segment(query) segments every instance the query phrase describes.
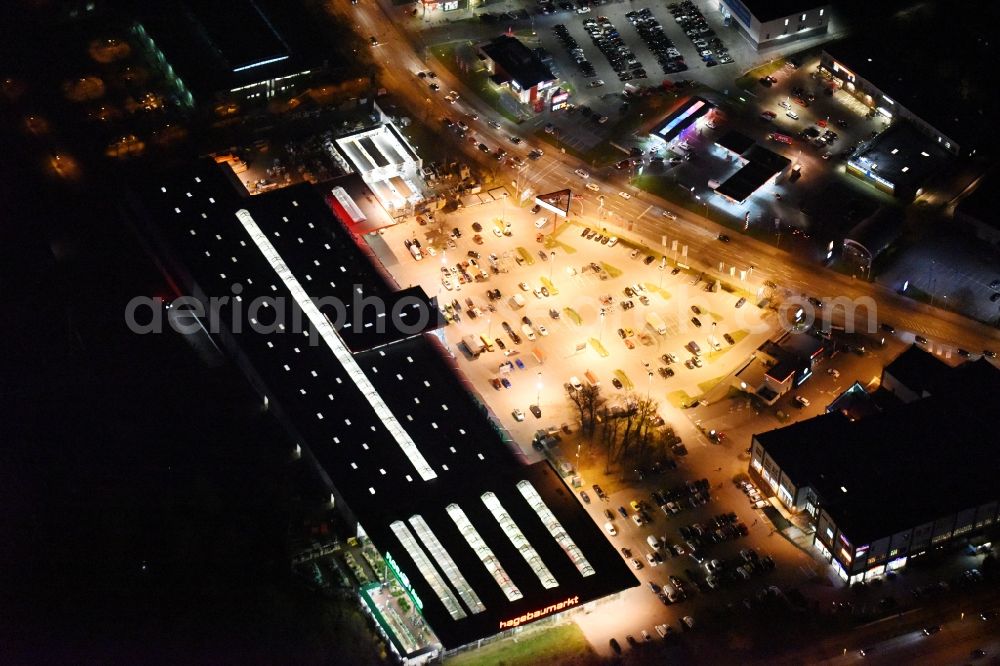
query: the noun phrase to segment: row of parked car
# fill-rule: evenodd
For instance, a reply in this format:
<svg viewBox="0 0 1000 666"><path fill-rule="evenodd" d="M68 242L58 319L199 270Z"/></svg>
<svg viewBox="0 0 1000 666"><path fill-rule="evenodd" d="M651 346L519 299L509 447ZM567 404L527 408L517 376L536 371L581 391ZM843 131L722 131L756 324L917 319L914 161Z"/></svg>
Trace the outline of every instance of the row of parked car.
<svg viewBox="0 0 1000 666"><path fill-rule="evenodd" d="M557 3L552 0L539 0L537 4L537 10L539 15L549 15L561 11L570 11L582 14L590 13L592 5L600 6L608 4L609 0L578 0L575 4L566 0Z"/></svg>
<svg viewBox="0 0 1000 666"><path fill-rule="evenodd" d="M704 562L704 567L706 571L705 585L709 590L713 590L723 585L746 581L755 575L773 570L776 566L772 557L766 555L762 557L752 548L746 548L740 551L740 558L721 559L714 559Z"/></svg>
<svg viewBox="0 0 1000 666"><path fill-rule="evenodd" d="M652 499L667 517L675 515L686 509L704 505L711 499L709 483L705 477L696 481L689 481L684 484L680 484L668 489L654 490L651 495Z"/></svg>
<svg viewBox="0 0 1000 666"><path fill-rule="evenodd" d="M655 56L662 69L664 74L675 74L686 70L687 66L681 53L663 31L662 27L647 7L640 10L627 12L626 16Z"/></svg>
<svg viewBox="0 0 1000 666"><path fill-rule="evenodd" d="M647 73L635 53L626 45L619 32L607 17L602 16L595 19L590 17L584 21L584 27L599 50L603 53L621 81L625 82L634 79L647 79Z"/></svg>
<svg viewBox="0 0 1000 666"><path fill-rule="evenodd" d="M709 68L721 64L733 63L733 59L722 41L709 26L705 18L695 4L689 0L669 5L668 9L698 51L699 55Z"/></svg>
<svg viewBox="0 0 1000 666"><path fill-rule="evenodd" d="M563 24L558 24L553 27L553 31L557 39L560 41L570 57L576 63L582 74L586 78L593 78L597 76L596 71L591 63L586 59L583 50L569 32L567 27ZM551 123L545 127L546 133L552 133L549 126Z"/></svg>
<svg viewBox="0 0 1000 666"><path fill-rule="evenodd" d="M689 525L680 527L679 531L689 548L696 550L708 545L737 539L748 535L749 531L746 525L738 520L737 515L733 512L717 515L709 521L707 525L700 523L693 523Z"/></svg>
<svg viewBox="0 0 1000 666"><path fill-rule="evenodd" d="M736 484L748 498L754 509L761 509L769 505L757 488L752 482L745 480L737 480Z"/></svg>

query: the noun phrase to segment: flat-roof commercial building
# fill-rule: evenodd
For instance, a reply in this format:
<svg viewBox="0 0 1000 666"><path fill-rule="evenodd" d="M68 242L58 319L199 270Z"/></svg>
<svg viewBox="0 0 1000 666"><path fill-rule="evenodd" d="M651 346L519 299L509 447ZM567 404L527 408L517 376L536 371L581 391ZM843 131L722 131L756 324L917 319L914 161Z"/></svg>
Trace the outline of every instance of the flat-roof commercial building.
<svg viewBox="0 0 1000 666"><path fill-rule="evenodd" d="M548 65L544 63L536 52L526 46L517 38L507 35L502 35L478 46L478 51L493 82L498 86L509 89L521 103L530 105L537 111L542 111L558 87L558 80L552 72Z"/></svg>
<svg viewBox="0 0 1000 666"><path fill-rule="evenodd" d="M941 3L921 3L886 16L876 24L857 30L852 37L825 45L821 57L820 71L836 86L848 92L884 117L907 120L936 144L954 154L971 155L997 149L995 133L982 130L1000 111L991 69L981 65L995 58L992 21L982 19L993 11L993 5L983 0L970 0L958 6Z"/></svg>
<svg viewBox="0 0 1000 666"><path fill-rule="evenodd" d="M308 21L303 21L299 7L271 0L164 0L143 6L140 17L133 27L133 32L152 57L152 61L171 79L179 81L189 104L202 104L231 99L264 102L274 97L289 97L296 94L327 69L328 55L322 52L323 36L314 33Z"/></svg>
<svg viewBox="0 0 1000 666"><path fill-rule="evenodd" d="M758 144L750 137L735 130L729 130L717 140L716 144L734 159L741 167L715 188L715 192L735 203L742 203L767 183L775 181L790 168L793 161Z"/></svg>
<svg viewBox="0 0 1000 666"><path fill-rule="evenodd" d="M743 166L723 182L715 189L716 193L737 204L741 204L766 184L774 182L790 168L793 161L756 143L738 158Z"/></svg>
<svg viewBox="0 0 1000 666"><path fill-rule="evenodd" d="M870 269L874 260L891 246L901 235L904 224L903 214L896 208L882 207L874 213L855 225L846 235L843 242L843 248L844 256L852 260L865 271Z"/></svg>
<svg viewBox="0 0 1000 666"><path fill-rule="evenodd" d="M745 365L733 375L732 386L737 389L756 396L766 404L773 404L781 397L808 379L821 358L825 348L823 341L806 333L786 331L774 340L768 340L763 343Z"/></svg>
<svg viewBox="0 0 1000 666"><path fill-rule="evenodd" d="M912 199L921 192L920 187L952 159L952 153L926 135L920 132L909 121L897 121L883 132L860 147L848 161L846 168L847 173L868 182L878 189L904 200Z"/></svg>
<svg viewBox="0 0 1000 666"><path fill-rule="evenodd" d="M212 313L204 325L221 341L329 487L334 506L358 539L375 547L433 631L437 651L454 649L572 609L590 608L599 600L638 583L613 547L549 463L523 464L506 432L490 417L488 408L467 391L458 370L435 330L442 324L436 303L418 288L400 291L348 228L358 215L347 200L335 195L333 208L307 183L253 197L241 193L231 174L211 162L201 162L152 184L134 187L128 208L154 246L168 274Z"/></svg>
<svg viewBox="0 0 1000 666"><path fill-rule="evenodd" d="M682 135L688 129L694 126L697 120L711 111L716 106L707 100L700 97L691 97L684 100L675 108L657 125L651 130L649 136L664 143L669 144Z"/></svg>
<svg viewBox="0 0 1000 666"><path fill-rule="evenodd" d="M337 138L327 148L348 165L350 169L358 174L393 219L412 213L415 206L424 200L423 162L416 150L389 119L375 127Z"/></svg>
<svg viewBox="0 0 1000 666"><path fill-rule="evenodd" d="M780 46L792 41L818 36L827 33L830 19L830 5L814 0L719 0L719 8L727 22L734 23L755 49L760 50L775 46Z"/></svg>
<svg viewBox="0 0 1000 666"><path fill-rule="evenodd" d="M995 481L1000 470L1000 451L989 433L995 432L1000 411L1000 372L983 359L946 370L916 356L930 354L914 347L883 372L883 385L899 398L895 405L846 415L839 409L786 427L752 437L750 475L774 491L779 501L792 511L808 513L816 526L814 545L844 580L854 583L901 567L930 548L992 526L1000 519L1000 488ZM929 384L920 367L934 375Z"/></svg>

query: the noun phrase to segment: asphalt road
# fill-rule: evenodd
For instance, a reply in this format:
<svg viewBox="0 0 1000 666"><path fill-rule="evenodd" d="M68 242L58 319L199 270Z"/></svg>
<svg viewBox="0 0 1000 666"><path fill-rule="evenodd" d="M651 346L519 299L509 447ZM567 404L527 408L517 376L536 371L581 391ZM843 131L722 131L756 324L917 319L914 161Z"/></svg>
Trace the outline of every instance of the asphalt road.
<svg viewBox="0 0 1000 666"><path fill-rule="evenodd" d="M659 210L670 204L639 191L628 201L613 195L622 185L611 181L603 186L611 219L632 224L632 235L641 237L652 247L659 246L661 237L666 233L688 246L688 264L711 270L733 266L739 270L754 266L752 277L758 281L771 280L792 294L804 294L821 298L874 299L877 305L877 321L892 323L900 333L918 334L927 338L934 349L943 353L958 348L974 351L1000 348L1000 332L963 316L905 298L882 286L830 271L810 260L802 259L780 249L725 229L703 217L684 212L677 222L660 217ZM480 114L480 121L470 124L480 136L494 137L490 147L501 145L507 135L519 133L518 127L501 118L502 134L485 125L485 120L494 117L490 110L443 66L435 66L442 89L436 94L414 73L429 68L415 50L411 40L392 19L396 12L373 2L352 6L344 0L334 4L339 12L353 20L361 34L377 36L381 45L374 48L385 86L408 100L412 109L426 110L433 118L474 110ZM576 168L590 168L570 155L560 153L547 144L536 146L545 150L546 156L538 162L529 164L527 178L538 192L569 186L582 190L583 181L572 173ZM452 106L442 98L449 89L461 92L462 102ZM533 147L531 137L526 137L517 153L524 154ZM724 231L732 237L731 243L722 244L715 238ZM465 151L482 159L467 143ZM603 175L594 173L593 178L604 180Z"/></svg>

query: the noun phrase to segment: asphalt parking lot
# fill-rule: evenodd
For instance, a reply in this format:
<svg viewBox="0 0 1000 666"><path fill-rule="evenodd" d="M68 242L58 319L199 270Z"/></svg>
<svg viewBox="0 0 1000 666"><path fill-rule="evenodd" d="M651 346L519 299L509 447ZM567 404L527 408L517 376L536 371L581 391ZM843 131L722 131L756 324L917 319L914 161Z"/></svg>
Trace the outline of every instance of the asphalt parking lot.
<svg viewBox="0 0 1000 666"><path fill-rule="evenodd" d="M813 76L819 59L814 57L803 61L797 69L787 66L771 75L776 80L768 88L758 83L745 97L746 107L727 112L728 104L715 112L715 129L699 123L697 132L688 134L686 140L695 156L691 159L672 166L668 161L662 176L680 184L691 193L692 200L702 203L708 213L738 221L750 212L751 224L774 228L774 219L780 220L780 227L787 236L791 230L815 233L814 221L802 211L801 205L811 198L819 196L832 185L857 191L874 201L887 201L888 197L846 175L844 151L886 127L884 119L868 119L859 113L864 107L842 90L830 96L823 93L824 81ZM729 130L736 130L752 138L759 144L787 157L800 167L800 176L793 179L787 177L761 188L742 204L736 204L714 194L709 186L709 180L722 182L739 168L729 153L714 144ZM828 131L836 133L836 139L820 148L815 141L801 135L805 131L821 136ZM789 138L789 144L774 140L771 135L783 135ZM797 97L809 106L803 106L795 101ZM800 89L801 96L794 95L793 89ZM764 118L763 113L773 114L773 118ZM788 118L787 113L797 115L797 119Z"/></svg>
<svg viewBox="0 0 1000 666"><path fill-rule="evenodd" d="M534 223L541 215L507 204L505 217L511 224L512 236L497 236L491 231L504 206L498 202L449 213L445 228L459 228L463 235L451 247L415 262L403 242L417 236L424 247L435 244L427 228L410 223L386 229L375 249L401 284L421 284L430 295L437 295L442 304L458 300L462 310L459 320L445 328L445 337L462 370L529 455L531 437L538 428L575 422L563 388L573 375L583 380L588 371L601 383L604 395L612 399L631 389L659 400L664 418L678 415L670 409L703 393L706 387L727 374L772 332L773 321L765 321L751 302L735 308L740 296L720 290L712 292L685 271L672 276L670 265L661 271L662 255L643 250L635 253L623 240L613 247L582 237L583 225L570 224L558 234L555 242L539 243ZM468 252L479 252L478 267L490 274L487 280L462 285L449 269L451 290L442 283L443 270L470 259ZM494 349L473 360L460 343L465 335L483 336L493 342ZM658 334L647 325L647 313L654 312L663 320L665 335ZM685 367L685 362L694 356L687 348L692 341L701 349L701 367ZM674 376L664 377L660 371L668 352L678 359L668 365ZM481 245L474 242L476 221L483 226ZM494 379L507 379L511 387L494 389ZM528 408L537 402L543 417L534 418ZM486 292L499 288L502 298L492 301ZM482 313L471 319L467 299ZM489 254L496 256L498 274L489 267ZM534 339L528 339L523 318L527 316ZM526 420L515 421L513 410L522 410ZM517 294L525 301L522 308L510 299ZM520 345L513 340L504 323L520 338ZM641 288L638 294L625 295L635 284ZM532 261L517 262L522 250ZM551 296L542 296L540 287L548 285ZM495 342L498 337L507 349L503 350ZM542 232L552 231L551 221Z"/></svg>
<svg viewBox="0 0 1000 666"><path fill-rule="evenodd" d="M443 302L470 299L484 313L472 320L466 314L442 331L471 389L482 397L531 461L543 456L529 445L536 430L568 424L571 430L553 449L560 459L574 464L590 502L578 497L599 527L609 521L604 511L610 510L617 534L607 536L629 562L633 556L643 565L636 573L641 585L600 606L599 611L573 617L600 654L610 654L609 637L626 647L628 634L641 641L643 629L657 641L656 625L667 624L680 634L682 617L693 616L696 625L717 623L732 613L756 613L758 593L781 594L794 587L825 601L847 598L845 589L828 584L833 572L812 556L809 545L797 546L774 530L772 523L732 481L747 470L745 450L751 434L815 415L855 379L868 384L908 340L890 336L887 347L860 355L842 353L830 360L797 393L809 397L810 407L796 408L788 395L767 414L752 407L746 399L724 397L684 411L671 404L671 395L681 391L694 393L728 373L773 331L774 324L749 303L736 310L734 294L707 291L687 272L658 271L656 259L648 265L622 241L613 248L581 237L582 227L571 223L551 244L537 243L535 223L541 215L498 202L450 212L442 226L446 233L457 227L462 234L450 242L413 222L391 227L369 241L400 285L420 284ZM609 384L617 370L660 402L660 414L684 441L689 454L674 457L677 468L637 476L632 470L607 469L602 455L577 433L576 420L563 386L574 375L582 381L587 369L600 379L606 398L624 394ZM691 558L680 528L699 523L705 528L719 515L733 511L748 534L702 547L705 558L719 560L730 573L718 589L706 589L708 570ZM735 326L760 327L715 355L705 354L703 368L684 368L685 344L693 339L707 342L710 326L695 327L689 320L692 315L717 324L716 330L730 332ZM707 479L707 502L668 516L657 508L652 492L681 488L698 479ZM441 269L469 259L470 249L489 265L489 254L496 254L498 271L485 281L443 286ZM462 349L462 336L485 334L505 341L508 355L498 349L471 360ZM747 547L775 559L774 571L754 570L746 580L735 572ZM662 587L678 577L691 598L665 605L649 583ZM624 286L641 282L651 303L623 310ZM649 371L663 366L658 357L666 351L678 355L674 377L647 376ZM686 553L669 555L662 546L656 549L663 561L652 566L650 536L679 545ZM439 244L444 249L415 262L403 242L417 237L425 250ZM645 312L656 310L669 331L662 337L645 327ZM646 502L651 521L638 527L631 519L633 500ZM512 226L510 237L490 231L501 217ZM632 327L634 349L629 349L615 330ZM521 328L523 315L529 317L536 340L530 342ZM523 340L515 345L502 326L505 320ZM600 322L601 297L611 294L614 302L605 305L605 322ZM493 388L491 378L507 377L511 388ZM582 267L592 261L601 266L608 279ZM726 432L721 442L704 436L710 428ZM509 299L518 293L526 300L523 308L512 308ZM545 284L559 290L547 297L533 292ZM473 222L482 225L481 244L474 242ZM578 327L564 310L571 307L583 321ZM499 288L503 298L491 302L485 292ZM542 417L533 417L528 405L539 403ZM609 354L602 358L593 345L596 338ZM608 498L603 502L591 486L598 483ZM654 343L646 347L638 339L644 331ZM526 420L517 422L510 412L520 408ZM779 409L787 414L787 422L773 417ZM700 640L696 629L683 643ZM534 257L531 264L524 260L520 248ZM514 367L505 373L500 366L510 361ZM549 309L560 311L560 319L551 318Z"/></svg>
<svg viewBox="0 0 1000 666"><path fill-rule="evenodd" d="M687 36L666 7L661 3L615 3L594 7L586 14L566 11L535 18L535 30L539 42L553 57L560 76L574 87L574 103L586 105L606 114L617 109L621 102L619 97L602 99L603 94L622 92L625 82L621 81L605 56L585 29L585 22L605 17L617 31L624 45L632 51L647 73L648 78L628 81L637 85L657 85L665 78L695 78L714 84L733 80L747 63L759 58L750 52L748 45L731 29L721 25L719 12L707 9L707 3L699 5L707 23L729 51L734 62L709 68L702 60L697 48ZM626 14L646 10L660 25L665 36L683 57L687 70L665 74L656 57ZM584 77L569 51L553 30L553 26L563 24L596 71L596 76L591 78ZM606 85L589 89L588 83L602 79Z"/></svg>

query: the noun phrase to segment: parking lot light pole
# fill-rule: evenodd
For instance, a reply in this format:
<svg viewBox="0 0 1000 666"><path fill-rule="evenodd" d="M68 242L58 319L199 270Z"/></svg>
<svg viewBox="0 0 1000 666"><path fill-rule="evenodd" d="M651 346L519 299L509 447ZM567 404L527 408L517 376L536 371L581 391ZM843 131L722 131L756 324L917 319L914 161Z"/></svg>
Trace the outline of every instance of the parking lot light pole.
<svg viewBox="0 0 1000 666"><path fill-rule="evenodd" d="M648 380L647 397L647 401L649 401L651 394L651 387L653 379L654 374L650 369L648 372Z"/></svg>
<svg viewBox="0 0 1000 666"><path fill-rule="evenodd" d="M537 389L536 396L536 401L535 405L540 408L540 393L542 389L542 374L540 370L537 374L537 380L536 389Z"/></svg>
<svg viewBox="0 0 1000 666"><path fill-rule="evenodd" d="M552 282L556 253L554 250L550 252L550 272L549 281Z"/></svg>

